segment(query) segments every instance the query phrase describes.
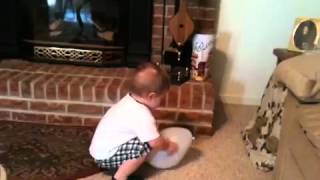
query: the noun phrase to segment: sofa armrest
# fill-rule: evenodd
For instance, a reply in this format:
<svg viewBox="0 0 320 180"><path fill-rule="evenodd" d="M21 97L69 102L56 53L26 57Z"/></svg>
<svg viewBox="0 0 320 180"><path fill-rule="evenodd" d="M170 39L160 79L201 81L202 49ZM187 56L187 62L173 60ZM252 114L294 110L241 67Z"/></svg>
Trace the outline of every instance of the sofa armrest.
<svg viewBox="0 0 320 180"><path fill-rule="evenodd" d="M303 54L302 52L298 52L287 50L289 49L279 48L275 48L273 51L273 53L276 57L277 55L277 64L278 64L283 61L290 58Z"/></svg>

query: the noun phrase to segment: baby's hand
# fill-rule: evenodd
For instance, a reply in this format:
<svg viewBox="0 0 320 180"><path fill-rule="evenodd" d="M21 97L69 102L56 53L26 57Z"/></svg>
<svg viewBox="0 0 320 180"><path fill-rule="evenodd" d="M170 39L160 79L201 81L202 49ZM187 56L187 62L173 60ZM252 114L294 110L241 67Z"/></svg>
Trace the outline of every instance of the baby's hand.
<svg viewBox="0 0 320 180"><path fill-rule="evenodd" d="M172 155L178 151L178 146L175 142L169 141L169 143L170 143L168 147L167 152L169 155Z"/></svg>

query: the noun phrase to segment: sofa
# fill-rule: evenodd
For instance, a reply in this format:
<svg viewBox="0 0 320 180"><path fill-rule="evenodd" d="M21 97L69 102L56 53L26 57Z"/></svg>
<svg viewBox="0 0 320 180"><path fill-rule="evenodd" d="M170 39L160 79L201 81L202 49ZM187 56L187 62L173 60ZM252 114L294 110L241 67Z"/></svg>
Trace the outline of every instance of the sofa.
<svg viewBox="0 0 320 180"><path fill-rule="evenodd" d="M320 65L320 53L314 54L300 55L296 57L290 58L284 62L280 63L276 70L275 74L280 82L284 84L288 89L288 94L284 102L284 110L281 125L280 138L274 172L274 180L320 180L320 99L319 87Z"/></svg>
<svg viewBox="0 0 320 180"><path fill-rule="evenodd" d="M280 136L280 142L278 148L278 153L275 167L274 178L276 180L320 180L320 148L315 145L316 141L312 141L312 133L320 132L320 104L307 104L301 103L290 91L287 97L286 96L284 115L283 115L281 131ZM304 127L303 122L306 121L313 121L310 126ZM311 134L311 135L307 136L307 134ZM313 134L316 136L318 134Z"/></svg>

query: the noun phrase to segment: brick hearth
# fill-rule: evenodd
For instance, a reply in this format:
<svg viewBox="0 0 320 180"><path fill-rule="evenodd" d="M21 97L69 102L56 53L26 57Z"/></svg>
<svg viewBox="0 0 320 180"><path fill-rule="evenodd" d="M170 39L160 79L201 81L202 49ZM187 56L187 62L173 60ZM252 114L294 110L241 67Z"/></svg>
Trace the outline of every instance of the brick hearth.
<svg viewBox="0 0 320 180"><path fill-rule="evenodd" d="M128 78L134 70L126 68L103 68L37 63L19 60L2 60L0 64L0 119L38 123L65 125L95 126L108 108L127 93L128 85ZM180 86L172 85L169 92L166 97L162 102L161 107L155 113L158 125L160 129L170 126L177 125L187 127L197 134L212 134L213 130L214 88L210 82L199 82L189 81Z"/></svg>

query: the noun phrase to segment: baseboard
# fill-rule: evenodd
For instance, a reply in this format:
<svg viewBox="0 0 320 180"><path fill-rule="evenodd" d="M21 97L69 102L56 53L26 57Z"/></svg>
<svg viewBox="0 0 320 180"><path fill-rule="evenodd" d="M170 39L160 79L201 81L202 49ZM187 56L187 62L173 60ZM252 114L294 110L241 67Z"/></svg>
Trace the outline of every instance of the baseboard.
<svg viewBox="0 0 320 180"><path fill-rule="evenodd" d="M228 104L235 104L252 105L260 105L261 99L262 98L250 97L233 96L227 95L219 95L221 99L222 102Z"/></svg>

